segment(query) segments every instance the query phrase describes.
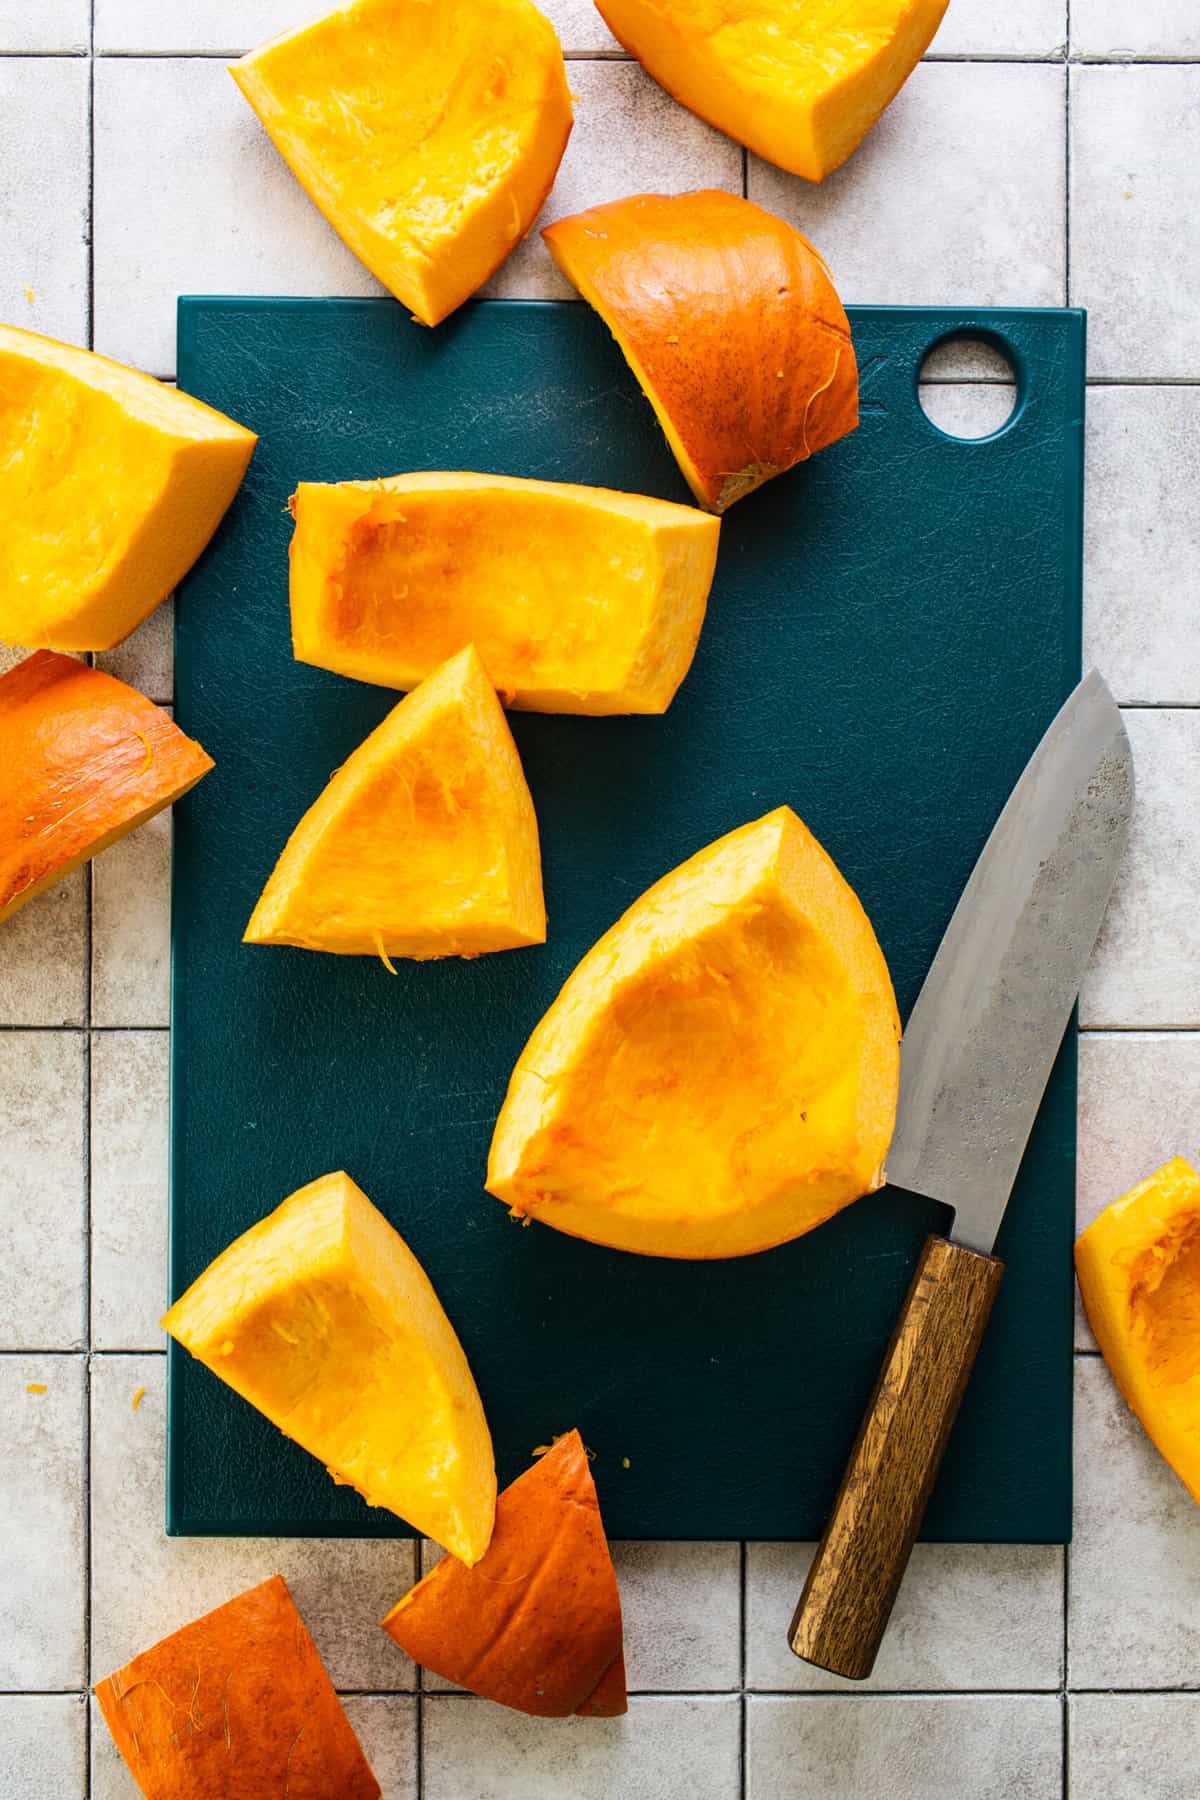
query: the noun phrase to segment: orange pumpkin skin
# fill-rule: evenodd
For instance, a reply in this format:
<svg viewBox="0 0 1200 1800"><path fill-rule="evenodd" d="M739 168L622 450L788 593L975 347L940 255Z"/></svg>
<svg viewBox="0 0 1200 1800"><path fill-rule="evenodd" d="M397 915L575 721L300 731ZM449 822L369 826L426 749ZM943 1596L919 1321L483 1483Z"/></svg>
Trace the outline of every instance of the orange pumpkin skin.
<svg viewBox="0 0 1200 1800"><path fill-rule="evenodd" d="M717 514L765 482L854 430L858 423L858 374L849 324L826 265L803 234L753 203L718 189L673 196L645 194L594 207L545 227L542 235L563 273L605 320L658 416L682 471L700 504Z"/></svg>
<svg viewBox="0 0 1200 1800"><path fill-rule="evenodd" d="M1182 1158L1175 1158L1108 1208L1080 1235L1075 1248L1076 1270L1088 1320L1121 1393L1158 1450L1200 1504L1200 1207L1200 1174Z"/></svg>
<svg viewBox="0 0 1200 1800"><path fill-rule="evenodd" d="M181 796L214 766L210 757L161 709L120 680L58 652L39 649L0 678L0 921Z"/></svg>
<svg viewBox="0 0 1200 1800"><path fill-rule="evenodd" d="M383 1628L416 1662L492 1701L535 1716L616 1716L627 1712L620 1598L587 1456L578 1432L572 1430L498 1496L493 1537L486 1555L470 1569L450 1555L400 1600L383 1621Z"/></svg>
<svg viewBox="0 0 1200 1800"><path fill-rule="evenodd" d="M166 1638L96 1686L97 1702L118 1748L146 1800L275 1800L283 1794L302 1800L380 1800L381 1791L282 1577L275 1576Z"/></svg>

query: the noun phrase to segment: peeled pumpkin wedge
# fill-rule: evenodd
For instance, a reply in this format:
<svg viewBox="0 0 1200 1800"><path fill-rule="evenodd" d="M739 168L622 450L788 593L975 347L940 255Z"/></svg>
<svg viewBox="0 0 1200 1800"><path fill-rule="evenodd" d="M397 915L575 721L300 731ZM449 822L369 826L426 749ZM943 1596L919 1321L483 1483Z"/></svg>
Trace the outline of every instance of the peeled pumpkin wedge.
<svg viewBox="0 0 1200 1800"><path fill-rule="evenodd" d="M95 1686L96 1699L117 1747L145 1800L273 1800L290 1794L297 1800L381 1800L381 1790L283 1578L277 1575L168 1636Z"/></svg>
<svg viewBox="0 0 1200 1800"><path fill-rule="evenodd" d="M564 1435L497 1498L495 1531L487 1553L471 1570L452 1557L445 1559L394 1606L382 1627L417 1663L489 1700L535 1716L617 1716L627 1711L620 1596L587 1455L577 1430Z"/></svg>
<svg viewBox="0 0 1200 1800"><path fill-rule="evenodd" d="M710 844L651 887L583 958L533 1033L514 1070L492 1140L486 1188L514 1211L576 1236L627 1251L679 1258L719 1258L759 1252L809 1231L856 1198L881 1186L897 1108L899 1024L889 972L869 922L854 892L794 812L784 806Z"/></svg>
<svg viewBox="0 0 1200 1800"><path fill-rule="evenodd" d="M161 1324L188 1351L303 1448L326 1463L335 1482L354 1486L370 1505L389 1509L470 1565L486 1551L493 1528L496 1488L491 1440L482 1406L461 1345L424 1271L400 1236L346 1173L337 1171L300 1189L221 1253L168 1311Z"/></svg>
<svg viewBox="0 0 1200 1800"><path fill-rule="evenodd" d="M1160 1453L1200 1504L1200 1175L1184 1158L1175 1158L1106 1209L1080 1236L1075 1247L1076 1270L1087 1317L1120 1391Z"/></svg>
<svg viewBox="0 0 1200 1800"><path fill-rule="evenodd" d="M300 485L294 495L290 585L293 643L296 659L379 685L412 688L465 643L473 641L506 705L525 710L595 714L664 712L690 666L702 625L717 554L718 524L690 507L604 489L498 476L456 472L406 474L371 482Z"/></svg>
<svg viewBox="0 0 1200 1800"><path fill-rule="evenodd" d="M314 22L272 40L232 65L229 70L301 185L356 256L424 324L434 326L485 282L532 226L552 186L572 125L571 103L559 41L549 20L528 0L349 0Z"/></svg>
<svg viewBox="0 0 1200 1800"><path fill-rule="evenodd" d="M215 765L205 751L177 727L169 715L128 685L71 657L39 649L0 677L0 921L181 797Z"/></svg>
<svg viewBox="0 0 1200 1800"><path fill-rule="evenodd" d="M720 513L762 484L857 428L859 380L849 324L825 263L802 233L746 199L715 189L679 195L640 194L558 220L541 233L561 270L604 319L657 415L681 470L701 506Z"/></svg>
<svg viewBox="0 0 1200 1800"><path fill-rule="evenodd" d="M75 651L108 649L121 641L158 605L199 557L241 483L257 439L254 433L185 394L110 359L10 326L0 327L0 641Z"/></svg>
<svg viewBox="0 0 1200 1800"><path fill-rule="evenodd" d="M948 0L595 0L615 37L671 95L699 116L778 167L818 183L848 158L904 84L930 43L946 11Z"/></svg>
<svg viewBox="0 0 1200 1800"><path fill-rule="evenodd" d="M469 645L400 703L340 767L288 840L247 925L244 942L295 945L309 950L424 960L452 955L469 956L545 942L546 927L536 815L510 729L477 652Z"/></svg>

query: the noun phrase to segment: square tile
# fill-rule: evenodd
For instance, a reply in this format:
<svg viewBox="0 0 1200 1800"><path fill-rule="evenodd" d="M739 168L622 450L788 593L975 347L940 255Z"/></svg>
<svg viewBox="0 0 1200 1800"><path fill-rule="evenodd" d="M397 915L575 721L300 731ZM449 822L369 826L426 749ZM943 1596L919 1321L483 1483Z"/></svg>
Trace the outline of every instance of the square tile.
<svg viewBox="0 0 1200 1800"><path fill-rule="evenodd" d="M1197 915L1195 896L1200 885L1200 839L1197 835L1195 797L1200 791L1200 711L1137 710L1124 713L1134 759L1137 796L1127 853L1081 994L1080 1015L1084 1026L1192 1026L1200 1023L1200 957L1197 953Z"/></svg>
<svg viewBox="0 0 1200 1800"><path fill-rule="evenodd" d="M92 1020L98 1026L163 1026L169 1023L170 987L170 918L171 812L168 808L110 847L92 864L93 904Z"/></svg>
<svg viewBox="0 0 1200 1800"><path fill-rule="evenodd" d="M346 295L376 294L383 291L309 201L241 96L222 62L216 59L116 58L97 61L95 85L95 332L97 349L163 377L174 372L176 296L191 292Z"/></svg>
<svg viewBox="0 0 1200 1800"><path fill-rule="evenodd" d="M1120 702L1200 704L1200 635L1193 626L1200 615L1200 521L1193 497L1200 488L1200 387L1092 387L1087 400L1087 482L1085 512L1085 662L1100 667Z"/></svg>
<svg viewBox="0 0 1200 1800"><path fill-rule="evenodd" d="M385 1696L354 1696L344 1699L345 1710L386 1800L418 1800L417 1757L417 1699L389 1695Z"/></svg>
<svg viewBox="0 0 1200 1800"><path fill-rule="evenodd" d="M91 1057L91 1307L93 1347L104 1350L160 1349L164 1340L158 1323L167 1302L167 1225L169 1034L163 1031L96 1032Z"/></svg>
<svg viewBox="0 0 1200 1800"><path fill-rule="evenodd" d="M322 0L191 0L185 5L163 5L161 0L95 0L95 44L97 52L210 53L239 54L330 9Z"/></svg>
<svg viewBox="0 0 1200 1800"><path fill-rule="evenodd" d="M928 52L929 56L1008 57L1048 58L1064 53L1067 36L1066 0L1009 0L1001 7L993 0L953 0ZM1075 0L1075 5L1087 4L1089 0Z"/></svg>
<svg viewBox="0 0 1200 1800"><path fill-rule="evenodd" d="M892 1800L1059 1800L1062 1793L1061 1703L1056 1696L947 1696L943 1698L862 1698L813 1696L751 1698L747 1703L747 1800Z"/></svg>
<svg viewBox="0 0 1200 1800"><path fill-rule="evenodd" d="M1085 1229L1103 1209L1174 1156L1183 1155L1200 1167L1200 1035L1177 1033L1157 1035L1133 1032L1110 1034L1083 1034L1080 1041L1079 1086L1079 1144L1077 1170L1077 1233ZM1076 1343L1079 1348L1096 1348L1076 1293Z"/></svg>
<svg viewBox="0 0 1200 1800"><path fill-rule="evenodd" d="M680 106L634 63L623 61L572 62L567 74L575 102L575 123L552 193L535 226L481 292L507 298L577 298L575 290L557 270L538 232L544 223L622 196L647 190L672 193L711 186L741 193L742 155L741 148Z"/></svg>
<svg viewBox="0 0 1200 1800"><path fill-rule="evenodd" d="M86 342L87 320L88 64L84 58L0 58L0 308L0 319L77 344ZM37 8L23 7L26 16L36 17L40 2Z"/></svg>
<svg viewBox="0 0 1200 1800"><path fill-rule="evenodd" d="M415 1578L415 1548L410 1541L167 1538L164 1531L165 1491L164 1434L165 1359L158 1355L97 1357L92 1381L92 1682L99 1680L169 1633L274 1573L282 1573L338 1689L397 1690L415 1687L414 1667L377 1624ZM135 1411L133 1399L139 1389L145 1390Z"/></svg>
<svg viewBox="0 0 1200 1800"><path fill-rule="evenodd" d="M1128 0L1071 0L1071 48L1074 55L1118 58L1187 56L1200 53L1200 14L1193 0L1137 0L1132 6Z"/></svg>
<svg viewBox="0 0 1200 1800"><path fill-rule="evenodd" d="M84 1359L76 1356L41 1356L34 1353L0 1357L0 1432L5 1450L0 1466L0 1688L41 1689L82 1688L86 1680L84 1637Z"/></svg>
<svg viewBox="0 0 1200 1800"><path fill-rule="evenodd" d="M89 38L89 0L0 0L0 52L87 52Z"/></svg>
<svg viewBox="0 0 1200 1800"><path fill-rule="evenodd" d="M0 1291L0 1348L72 1349L84 1343L84 1292L85 1286L84 1043L81 1033L0 1031Z"/></svg>
<svg viewBox="0 0 1200 1800"><path fill-rule="evenodd" d="M0 1025L80 1025L84 1017L85 993L86 895L87 871L81 868L36 897L0 926Z"/></svg>
<svg viewBox="0 0 1200 1800"><path fill-rule="evenodd" d="M1195 1800L1197 1788L1196 1747L1200 1740L1200 1696L1180 1694L1074 1695L1069 1702L1071 1800L1173 1800Z"/></svg>
<svg viewBox="0 0 1200 1800"><path fill-rule="evenodd" d="M8 1695L0 1697L0 1792L25 1800L87 1800L86 1754L86 1700L80 1695Z"/></svg>
<svg viewBox="0 0 1200 1800"><path fill-rule="evenodd" d="M1194 170L1200 161L1200 66L1076 66L1071 69L1071 300L1089 311L1089 373L1109 377L1200 377L1200 239L1180 223L1190 218L1195 202Z"/></svg>
<svg viewBox="0 0 1200 1800"><path fill-rule="evenodd" d="M628 1716L616 1719L534 1719L471 1696L435 1695L423 1701L423 1800L647 1800L732 1800L738 1791L740 1708L736 1697L649 1697L631 1700Z"/></svg>
<svg viewBox="0 0 1200 1800"><path fill-rule="evenodd" d="M130 636L112 650L97 653L95 660L97 666L135 688L157 703L169 703L173 697L173 646L174 598L169 595Z"/></svg>
<svg viewBox="0 0 1200 1800"><path fill-rule="evenodd" d="M564 52L568 56L591 55L622 56L626 54L608 29L597 7L589 0L537 0L540 9L552 20Z"/></svg>
<svg viewBox="0 0 1200 1800"><path fill-rule="evenodd" d="M747 1548L747 1687L861 1693L870 1689L1055 1689L1060 1684L1063 1634L1063 1551L1056 1546L917 1544L873 1675L864 1683L845 1681L796 1658L787 1644L787 1629L814 1552L811 1544L755 1543Z"/></svg>
<svg viewBox="0 0 1200 1800"><path fill-rule="evenodd" d="M1200 1687L1200 1509L1158 1453L1123 1400L1102 1358L1076 1358L1075 1455L1075 1534L1070 1553L1068 1679L1074 1687Z"/></svg>

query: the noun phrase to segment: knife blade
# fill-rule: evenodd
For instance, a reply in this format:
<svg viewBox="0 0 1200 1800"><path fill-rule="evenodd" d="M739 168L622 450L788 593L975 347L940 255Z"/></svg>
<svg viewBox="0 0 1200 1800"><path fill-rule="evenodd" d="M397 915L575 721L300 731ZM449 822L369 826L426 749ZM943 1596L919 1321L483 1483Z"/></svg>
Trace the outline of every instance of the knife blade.
<svg viewBox="0 0 1200 1800"><path fill-rule="evenodd" d="M836 1673L860 1680L870 1674L1004 1269L991 1253L1044 1090L1103 918L1128 835L1134 792L1132 754L1119 710L1100 674L1093 671L1078 685L1046 731L993 828L942 939L903 1036L896 1130L886 1166L889 1182L954 1208L952 1232L928 1238L788 1634L794 1654Z"/></svg>

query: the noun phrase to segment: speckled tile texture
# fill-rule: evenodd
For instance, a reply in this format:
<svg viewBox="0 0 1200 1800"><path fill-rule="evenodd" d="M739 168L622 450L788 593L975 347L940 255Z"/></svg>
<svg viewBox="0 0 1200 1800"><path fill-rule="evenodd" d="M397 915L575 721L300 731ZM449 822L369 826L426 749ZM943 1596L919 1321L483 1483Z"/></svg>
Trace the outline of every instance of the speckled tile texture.
<svg viewBox="0 0 1200 1800"><path fill-rule="evenodd" d="M624 1603L632 1706L625 1720L536 1722L504 1712L416 1671L376 1624L418 1571L410 1545L167 1539L163 1479L170 820L164 816L0 928L0 1800L137 1800L86 1690L143 1646L277 1569L287 1576L389 1800L1196 1800L1200 1714L1200 1514L1126 1408L1077 1313L1076 1538L1069 1547L920 1546L874 1678L861 1687L823 1676L789 1656L783 1634L811 1545L617 1544ZM567 54L578 123L545 217L642 188L726 187L776 209L813 236L850 301L1085 305L1090 314L1085 610L1086 647L1126 707L1142 798L1130 854L1081 999L1079 1224L1172 1154L1200 1157L1200 242L1200 7L1192 0L953 0L923 66L858 155L819 189L762 164L676 104L619 49L590 0L544 0ZM180 291L364 294L379 290L295 184L224 69L228 58L320 11L320 0L0 0L0 316L174 375L174 300ZM1015 392L995 358L954 344L924 370L924 404L943 429L968 436L998 428ZM173 683L170 603L99 664L169 705ZM491 284L501 296L565 294L534 232ZM21 650L0 644L1 671Z"/></svg>

